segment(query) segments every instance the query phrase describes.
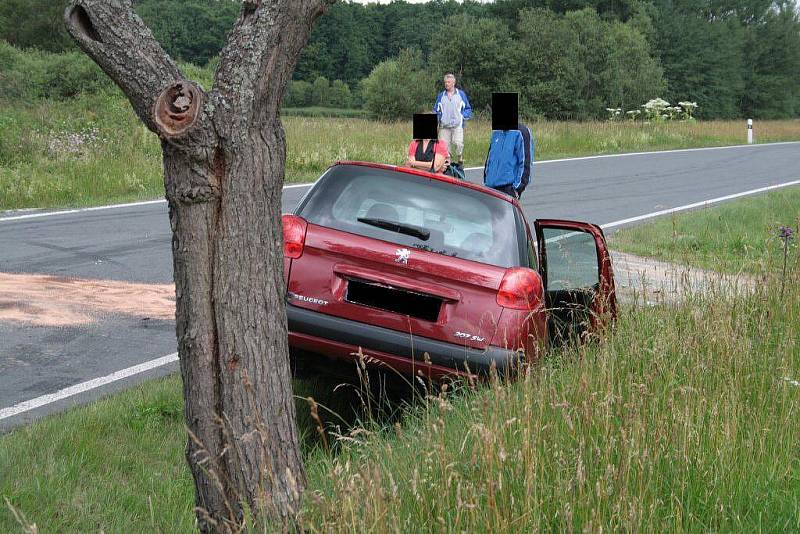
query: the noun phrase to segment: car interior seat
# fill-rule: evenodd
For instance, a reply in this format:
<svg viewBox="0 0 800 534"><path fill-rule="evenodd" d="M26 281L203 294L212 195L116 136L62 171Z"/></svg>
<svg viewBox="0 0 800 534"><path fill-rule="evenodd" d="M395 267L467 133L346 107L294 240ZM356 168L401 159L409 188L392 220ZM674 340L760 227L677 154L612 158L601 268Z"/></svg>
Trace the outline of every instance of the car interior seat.
<svg viewBox="0 0 800 534"><path fill-rule="evenodd" d="M426 243L432 250L437 251L442 251L445 245L444 240L444 232L441 230L433 228L426 228L430 233L429 237Z"/></svg>
<svg viewBox="0 0 800 534"><path fill-rule="evenodd" d="M383 203L374 203L368 210L365 216L365 218L386 220L395 222L399 222L399 213L393 206Z"/></svg>
<svg viewBox="0 0 800 534"><path fill-rule="evenodd" d="M493 243L492 237L486 234L476 232L468 235L463 241L459 247L478 256L483 256L489 249Z"/></svg>

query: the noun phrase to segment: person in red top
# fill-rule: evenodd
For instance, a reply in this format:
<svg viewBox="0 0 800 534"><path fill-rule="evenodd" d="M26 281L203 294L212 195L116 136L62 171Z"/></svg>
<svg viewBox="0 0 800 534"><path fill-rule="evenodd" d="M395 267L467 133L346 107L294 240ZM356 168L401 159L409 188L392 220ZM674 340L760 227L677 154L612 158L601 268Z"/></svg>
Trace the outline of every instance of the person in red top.
<svg viewBox="0 0 800 534"><path fill-rule="evenodd" d="M441 173L448 167L450 155L446 141L437 139L437 132L438 120L436 114L414 114L414 138L409 145L406 166L427 171Z"/></svg>

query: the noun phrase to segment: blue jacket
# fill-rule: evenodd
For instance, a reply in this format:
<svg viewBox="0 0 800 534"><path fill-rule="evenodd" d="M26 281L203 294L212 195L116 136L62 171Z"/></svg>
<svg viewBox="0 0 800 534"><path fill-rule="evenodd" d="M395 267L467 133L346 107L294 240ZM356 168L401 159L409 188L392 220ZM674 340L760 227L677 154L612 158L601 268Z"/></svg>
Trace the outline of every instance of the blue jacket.
<svg viewBox="0 0 800 534"><path fill-rule="evenodd" d="M517 129L522 133L525 151L525 161L520 185L514 189L517 191L519 197L529 184L533 176L533 171L535 156L535 140L530 128L520 122Z"/></svg>
<svg viewBox="0 0 800 534"><path fill-rule="evenodd" d="M455 88L462 101L462 107L461 111L464 121L469 120L472 114L472 108L466 93L461 89ZM438 119L441 121L442 114L441 99L445 97L446 89L438 94L433 107L433 112L437 114Z"/></svg>
<svg viewBox="0 0 800 534"><path fill-rule="evenodd" d="M525 164L525 151L522 133L518 130L493 130L486 163L484 170L484 184L493 188L511 185L516 189L520 187Z"/></svg>

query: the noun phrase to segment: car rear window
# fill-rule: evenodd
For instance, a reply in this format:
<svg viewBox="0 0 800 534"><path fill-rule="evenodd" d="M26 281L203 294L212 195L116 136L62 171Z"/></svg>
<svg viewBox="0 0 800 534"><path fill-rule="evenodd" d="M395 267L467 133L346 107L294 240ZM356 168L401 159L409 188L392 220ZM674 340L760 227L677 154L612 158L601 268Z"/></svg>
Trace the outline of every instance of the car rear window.
<svg viewBox="0 0 800 534"><path fill-rule="evenodd" d="M432 179L396 171L359 166L340 165L332 168L314 185L295 212L311 223L339 230L450 256L506 267L520 266L519 225L511 203L479 191ZM409 232L424 235L410 235L404 232L375 226L374 221L389 221L410 229Z"/></svg>

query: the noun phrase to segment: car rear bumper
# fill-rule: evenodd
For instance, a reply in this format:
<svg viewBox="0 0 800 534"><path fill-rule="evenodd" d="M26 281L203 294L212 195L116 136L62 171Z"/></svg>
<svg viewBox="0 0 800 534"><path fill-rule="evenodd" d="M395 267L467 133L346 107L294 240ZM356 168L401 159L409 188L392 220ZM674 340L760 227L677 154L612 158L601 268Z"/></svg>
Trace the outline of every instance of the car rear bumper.
<svg viewBox="0 0 800 534"><path fill-rule="evenodd" d="M520 352L490 346L485 351L413 335L328 315L297 307L287 302L287 312L290 346L336 358L356 359L360 348L368 363L375 359L403 373L427 367L436 375L468 372L482 374L488 373L493 365L502 373L515 366L520 358Z"/></svg>

